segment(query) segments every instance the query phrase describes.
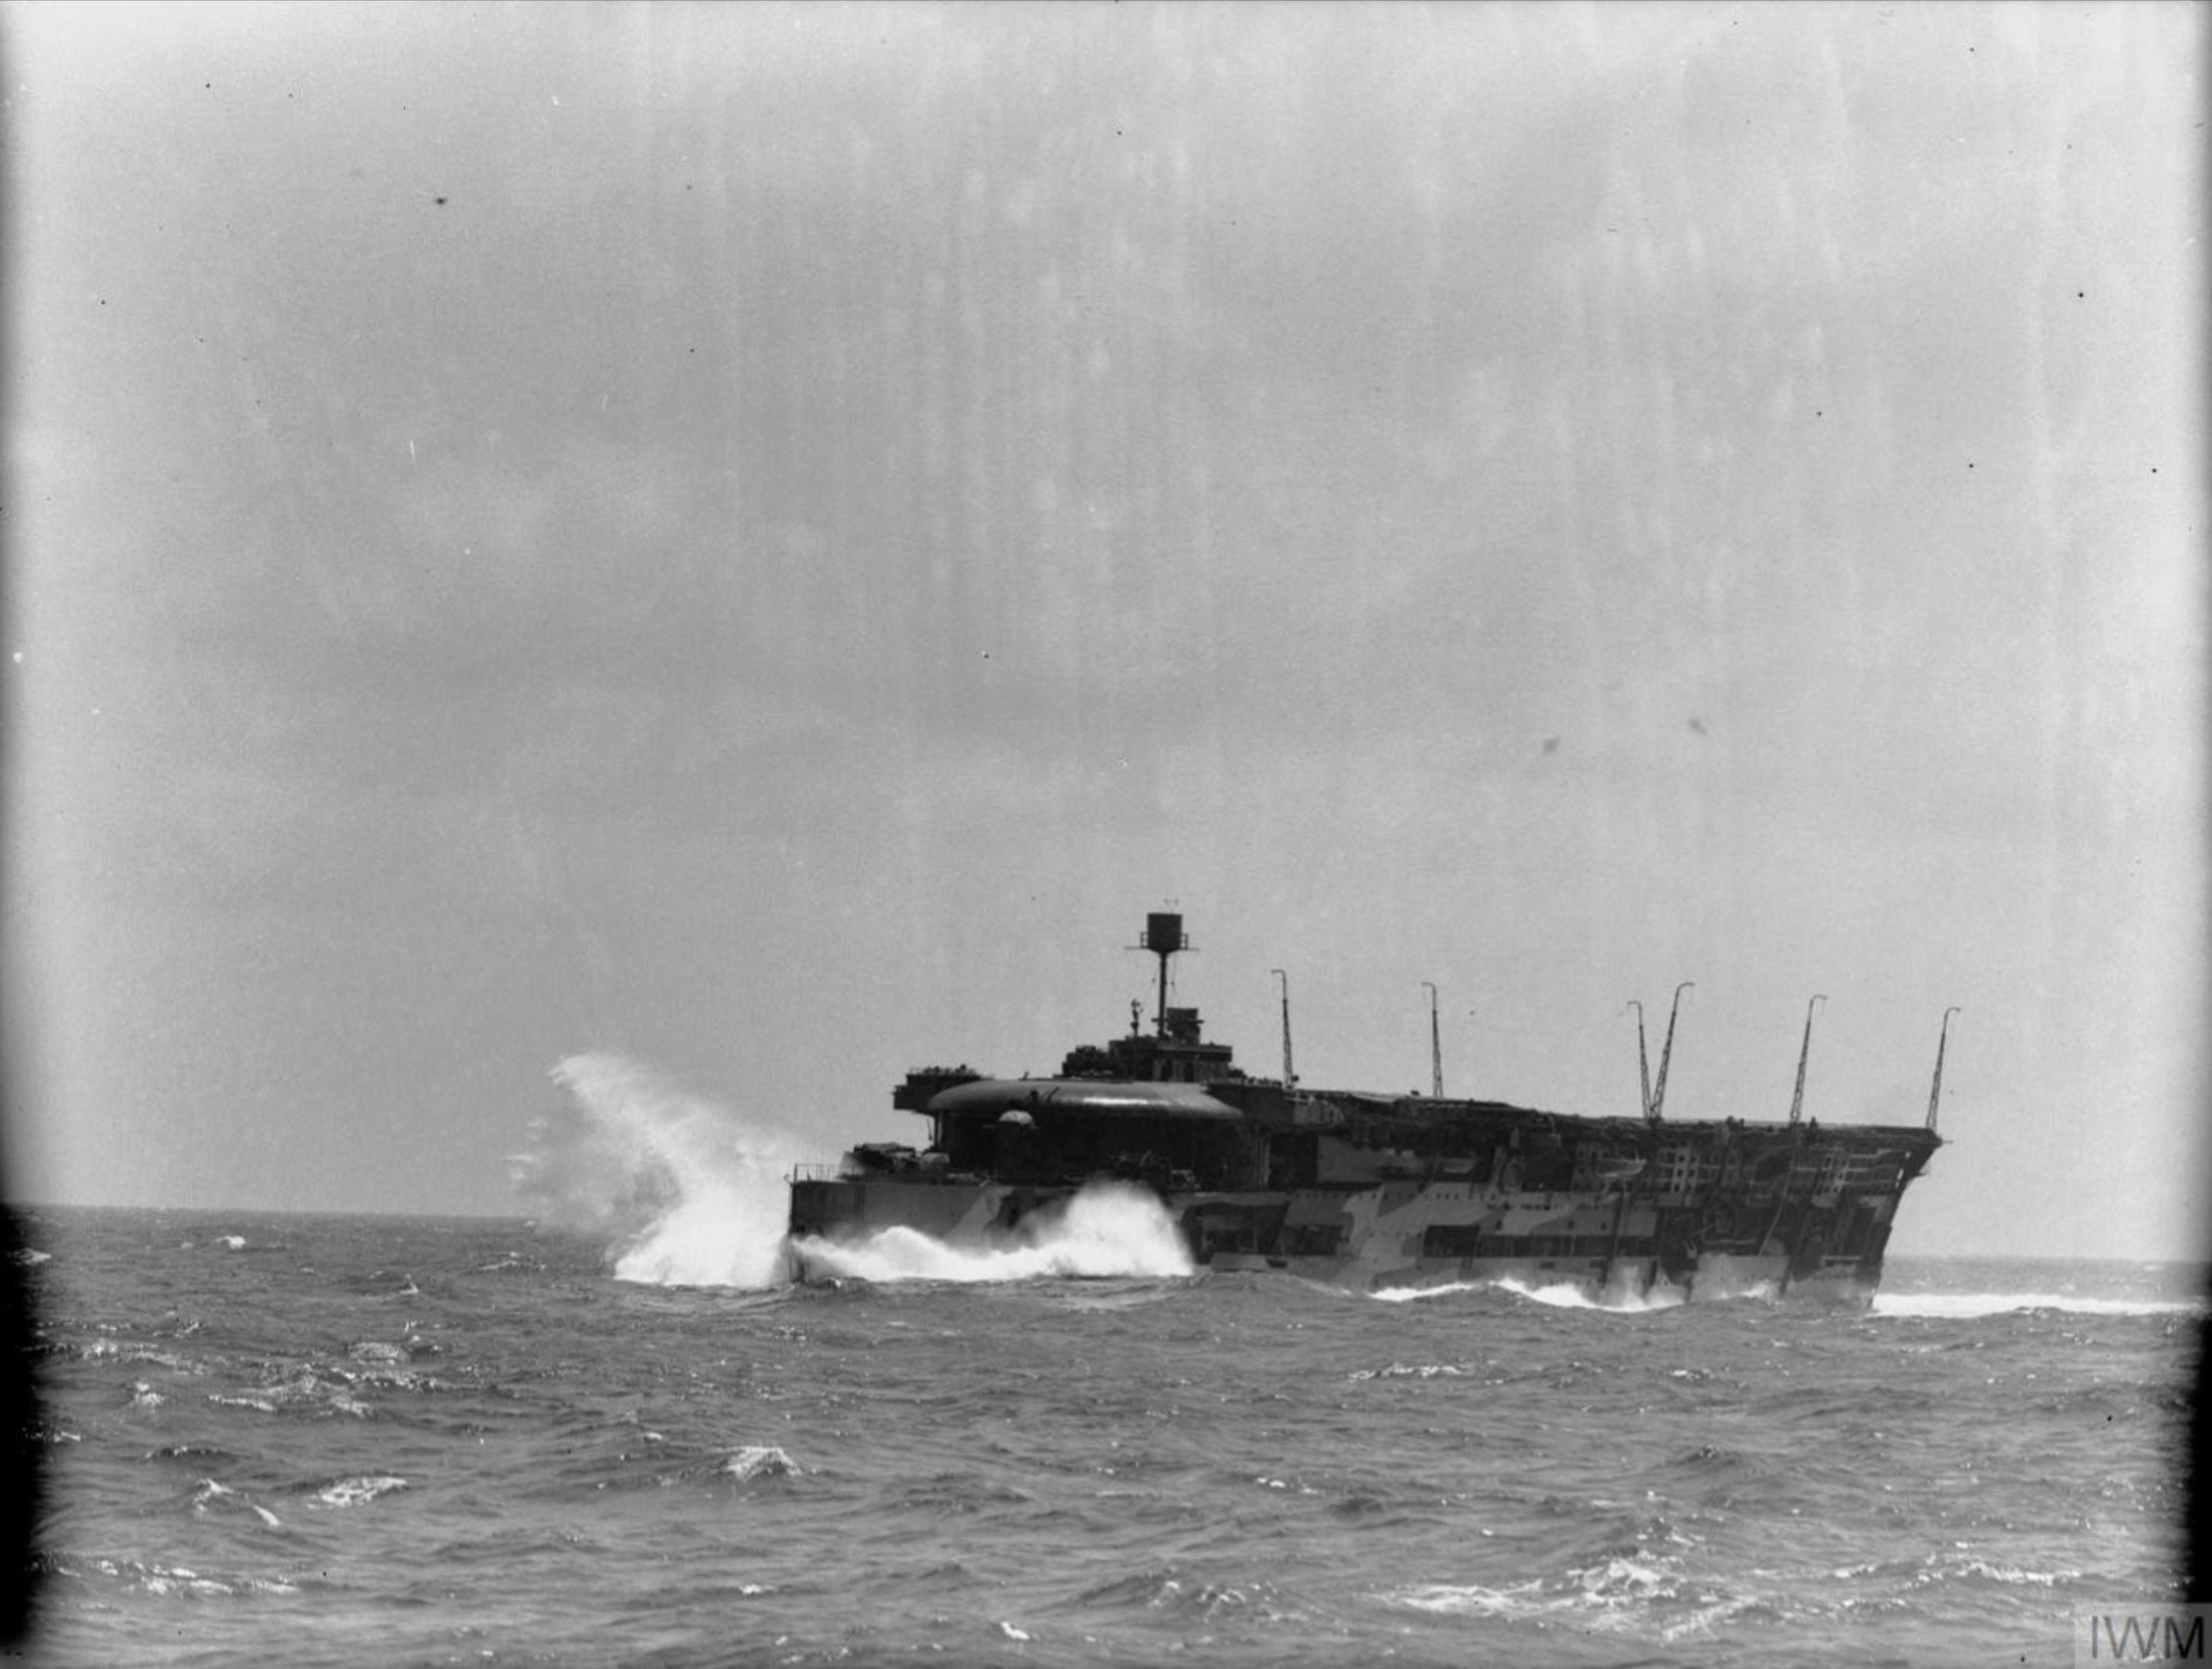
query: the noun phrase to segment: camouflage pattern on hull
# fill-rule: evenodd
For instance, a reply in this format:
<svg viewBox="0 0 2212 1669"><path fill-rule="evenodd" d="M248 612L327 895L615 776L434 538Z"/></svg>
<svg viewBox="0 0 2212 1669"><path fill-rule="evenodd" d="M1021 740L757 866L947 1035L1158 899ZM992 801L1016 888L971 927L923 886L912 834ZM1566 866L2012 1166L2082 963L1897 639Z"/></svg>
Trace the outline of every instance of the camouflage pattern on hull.
<svg viewBox="0 0 2212 1669"><path fill-rule="evenodd" d="M804 1168L792 1175L791 1242L854 1241L895 1226L975 1248L1020 1243L1024 1224L1101 1180L1143 1186L1163 1200L1199 1266L1274 1270L1370 1289L1507 1280L1621 1297L1765 1293L1866 1301L1876 1287L1900 1198L1942 1143L1934 1130L1942 1045L1925 1125L1830 1126L1801 1120L1811 1009L1788 1123L1662 1119L1668 1057L1638 1117L1595 1117L1443 1095L1439 1061L1431 1096L1308 1089L1290 1070L1286 997L1282 1077L1255 1078L1236 1066L1227 1046L1204 1041L1197 1010L1168 1006L1168 960L1185 947L1179 914L1148 917L1145 946L1161 959L1160 1010L1149 1034L1134 1011L1127 1035L1068 1052L1052 1077L993 1078L965 1066L919 1068L892 1092L893 1106L929 1120L927 1146L865 1143L834 1168Z"/></svg>
<svg viewBox="0 0 2212 1669"><path fill-rule="evenodd" d="M1508 1283L1530 1290L1570 1286L1595 1302L1629 1305L1734 1296L1784 1297L1865 1306L1877 1287L1888 1214L1860 1211L1861 1241L1836 1254L1826 1239L1765 1236L1758 1249L1706 1249L1688 1240L1684 1223L1713 1220L1704 1207L1668 1207L1620 1195L1509 1194L1455 1183L1410 1184L1374 1189L1168 1193L1160 1197L1197 1266L1218 1271L1279 1271L1328 1284L1378 1290ZM981 1250L1009 1247L1066 1205L1079 1188L1014 1184L963 1176L860 1178L817 1175L794 1180L789 1228L798 1278L813 1273L805 1242L854 1243L891 1227L911 1229L955 1247ZM1806 1228L1836 1222L1836 1211L1793 1211L1788 1200L1761 1201L1763 1216Z"/></svg>

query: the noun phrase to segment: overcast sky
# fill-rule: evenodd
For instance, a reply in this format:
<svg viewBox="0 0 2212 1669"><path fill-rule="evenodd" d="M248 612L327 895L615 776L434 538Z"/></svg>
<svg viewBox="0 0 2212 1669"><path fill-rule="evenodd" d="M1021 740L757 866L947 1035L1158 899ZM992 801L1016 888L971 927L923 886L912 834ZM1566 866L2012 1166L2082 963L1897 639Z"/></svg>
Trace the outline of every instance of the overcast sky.
<svg viewBox="0 0 2212 1669"><path fill-rule="evenodd" d="M2204 1188L2203 15L2185 5L12 7L6 9L9 1182L34 1201L495 1213L563 1057L610 1051L820 1150L920 1133L888 1090L925 1061L1044 1073L1150 999L1142 915L1176 900L1194 944L1177 989L1253 1071L1279 1066L1273 968L1289 974L1300 1076L1314 1088L1426 1088L1430 980L1439 989L1446 1088L1583 1114L1636 1111L1636 1020L1687 979L1668 1113L1786 1117L1806 1003L1821 992L1805 1107L1823 1121L1919 1122L1947 1004L1946 1150L1906 1203L1895 1251L2175 1256L2197 1247Z"/></svg>

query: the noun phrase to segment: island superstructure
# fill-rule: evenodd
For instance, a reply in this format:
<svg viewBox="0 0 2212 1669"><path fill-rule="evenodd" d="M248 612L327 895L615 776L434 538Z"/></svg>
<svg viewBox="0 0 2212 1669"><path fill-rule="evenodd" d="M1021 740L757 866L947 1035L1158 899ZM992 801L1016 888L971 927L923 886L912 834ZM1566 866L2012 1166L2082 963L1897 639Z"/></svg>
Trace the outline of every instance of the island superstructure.
<svg viewBox="0 0 2212 1669"><path fill-rule="evenodd" d="M1648 1093L1642 1117L1580 1116L1483 1100L1305 1088L1290 1071L1285 981L1284 1075L1278 1080L1247 1075L1225 1045L1205 1040L1198 1010L1170 1004L1170 960L1188 945L1179 913L1151 913L1142 946L1158 958L1158 1003L1149 1030L1134 1003L1127 1035L1069 1050L1053 1077L994 1077L963 1066L916 1069L892 1093L893 1106L928 1120L925 1144L861 1144L836 1166L793 1174L788 1229L797 1272L808 1274L810 1243L850 1241L897 1225L964 1247L1013 1243L1051 1218L1085 1185L1118 1181L1158 1195L1200 1266L1216 1270L1273 1270L1368 1288L1510 1280L1609 1294L1762 1292L1868 1302L1876 1287L1902 1194L1937 1149L1942 1048L1923 1124L1827 1126L1801 1120L1804 1053L1789 1122L1667 1119Z"/></svg>

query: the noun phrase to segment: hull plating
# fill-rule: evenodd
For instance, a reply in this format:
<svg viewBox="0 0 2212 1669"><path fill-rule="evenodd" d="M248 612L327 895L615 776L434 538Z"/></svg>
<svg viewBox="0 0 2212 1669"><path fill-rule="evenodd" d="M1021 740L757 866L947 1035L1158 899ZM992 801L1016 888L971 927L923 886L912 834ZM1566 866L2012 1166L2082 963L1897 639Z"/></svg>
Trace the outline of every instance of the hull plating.
<svg viewBox="0 0 2212 1669"><path fill-rule="evenodd" d="M1724 1248L1697 1245L1687 1225L1713 1220L1710 1206L1670 1206L1615 1194L1511 1193L1445 1182L1371 1188L1161 1194L1195 1266L1218 1271L1273 1271L1370 1290L1416 1290L1479 1284L1510 1284L1529 1289L1570 1288L1597 1303L1639 1304L1735 1296L1778 1297L1864 1306L1879 1285L1888 1213L1848 1253L1825 1251L1835 1211L1765 1201L1763 1218L1795 1217L1796 1234L1760 1235L1758 1242ZM908 1229L959 1249L1009 1248L1057 1216L1078 1191L963 1177L801 1180L793 1185L793 1273L805 1280L823 1271L809 1242L852 1245L891 1228Z"/></svg>

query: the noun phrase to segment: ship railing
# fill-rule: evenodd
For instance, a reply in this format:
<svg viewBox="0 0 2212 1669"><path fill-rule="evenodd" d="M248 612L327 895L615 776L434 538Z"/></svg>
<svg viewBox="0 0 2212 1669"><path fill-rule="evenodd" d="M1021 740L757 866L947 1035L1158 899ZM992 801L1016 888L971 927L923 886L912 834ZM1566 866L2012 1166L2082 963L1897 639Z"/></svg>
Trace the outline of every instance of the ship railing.
<svg viewBox="0 0 2212 1669"><path fill-rule="evenodd" d="M846 1174L844 1167L840 1163L805 1162L793 1165L787 1180L792 1183L831 1181L842 1180Z"/></svg>

